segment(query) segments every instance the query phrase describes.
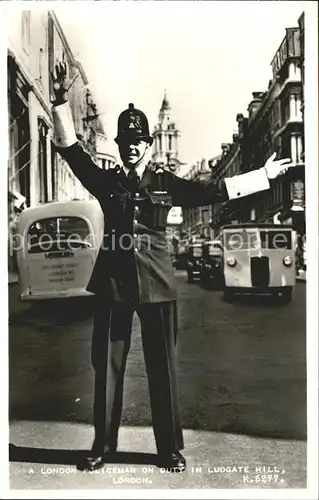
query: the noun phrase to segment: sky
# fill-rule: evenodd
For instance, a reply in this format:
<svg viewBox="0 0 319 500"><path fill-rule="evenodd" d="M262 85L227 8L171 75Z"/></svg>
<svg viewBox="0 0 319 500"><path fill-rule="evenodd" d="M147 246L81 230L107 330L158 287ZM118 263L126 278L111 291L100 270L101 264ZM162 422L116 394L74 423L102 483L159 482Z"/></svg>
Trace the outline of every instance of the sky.
<svg viewBox="0 0 319 500"><path fill-rule="evenodd" d="M54 9L63 28L75 56L82 64L89 80L89 85L97 103L109 142L110 153L116 153L115 137L118 114L132 102L147 114L152 130L157 120L165 89L172 108L172 117L181 132L179 143L180 159L189 164L220 154L221 142L232 142L232 135L236 129L236 114L242 112L245 116L253 91L265 91L272 76L270 63L284 36L286 27L297 26L299 17L308 2L288 1L247 2L177 1L122 1L118 2L93 2L88 7L84 1L75 9L72 2L62 2Z"/></svg>

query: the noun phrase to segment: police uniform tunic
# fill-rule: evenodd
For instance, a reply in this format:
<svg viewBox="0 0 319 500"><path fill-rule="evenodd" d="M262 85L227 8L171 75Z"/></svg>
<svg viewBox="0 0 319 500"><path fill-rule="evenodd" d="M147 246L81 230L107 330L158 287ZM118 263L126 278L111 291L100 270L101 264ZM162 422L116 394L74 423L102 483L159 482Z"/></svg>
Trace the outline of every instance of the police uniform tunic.
<svg viewBox="0 0 319 500"><path fill-rule="evenodd" d="M166 238L166 226L168 214L172 206L193 206L211 203L213 199L222 201L228 199L226 189L220 191L213 182L206 184L181 179L168 171L155 171L147 167L136 191L132 191L129 180L121 167L105 171L98 168L79 144L59 150L76 175L100 202L105 217L104 238L87 290L96 294L101 294L114 301L125 301L141 303L152 303L176 300L176 287L173 268Z"/></svg>

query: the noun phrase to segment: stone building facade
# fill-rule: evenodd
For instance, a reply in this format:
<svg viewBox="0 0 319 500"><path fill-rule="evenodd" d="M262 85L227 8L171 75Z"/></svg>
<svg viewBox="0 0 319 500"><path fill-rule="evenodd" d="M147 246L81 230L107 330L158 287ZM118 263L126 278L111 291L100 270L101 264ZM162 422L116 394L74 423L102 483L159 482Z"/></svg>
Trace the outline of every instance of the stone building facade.
<svg viewBox="0 0 319 500"><path fill-rule="evenodd" d="M211 227L213 208L211 204L206 206L201 206L183 209L183 222L181 228L183 236L188 236L194 238L208 239L214 236ZM203 159L192 166L188 172L184 177L185 179L194 180L200 180L208 183L212 176L212 171L220 157L216 157L208 161Z"/></svg>
<svg viewBox="0 0 319 500"><path fill-rule="evenodd" d="M305 238L305 174L304 151L304 130L302 106L303 95L302 56L302 40L300 27L286 28L286 34L272 60L272 78L265 92L253 92L253 98L248 107L248 118L239 113L236 118L239 132L233 136L233 143L223 150L222 156L213 171L213 178L217 179L260 168L274 151L278 158L290 158L295 166L281 176L271 182L271 189L248 197L228 202L220 206L213 207L212 228L216 234L222 225L229 223L256 221L293 224L301 238ZM303 24L301 16L299 24Z"/></svg>
<svg viewBox="0 0 319 500"><path fill-rule="evenodd" d="M96 103L87 87L88 80L80 63L76 61L60 24L54 12L41 9L23 10L18 8L12 11L7 21L8 35L7 66L8 108L8 226L9 246L10 248L10 235L14 229L19 212L23 208L49 202L55 200L69 200L73 198L89 199L89 194L57 153L52 140L53 134L53 125L51 111L52 93L50 74L57 60L63 60L68 63L70 80L76 74L77 76L69 92L69 99L78 139L92 156L96 159L97 137L105 135L99 119ZM9 269L12 263L12 252L9 248Z"/></svg>

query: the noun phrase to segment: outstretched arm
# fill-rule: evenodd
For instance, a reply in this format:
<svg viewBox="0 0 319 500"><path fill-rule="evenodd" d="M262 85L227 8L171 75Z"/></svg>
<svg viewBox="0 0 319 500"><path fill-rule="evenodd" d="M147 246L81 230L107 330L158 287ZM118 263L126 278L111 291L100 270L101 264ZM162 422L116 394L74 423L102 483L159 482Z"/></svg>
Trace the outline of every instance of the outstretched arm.
<svg viewBox="0 0 319 500"><path fill-rule="evenodd" d="M207 205L244 197L260 191L268 190L270 186L269 180L275 178L283 173L292 166L289 159L283 159L275 161L276 153L274 153L262 168L243 174L224 179L218 186L214 181L207 182L182 179L172 175L170 180L171 188L170 190L173 197L173 204L178 206L189 207Z"/></svg>
<svg viewBox="0 0 319 500"><path fill-rule="evenodd" d="M86 189L88 189L98 199L107 188L105 172L96 165L90 155L84 151L76 136L72 115L67 96L67 92L70 87L67 80L67 72L66 63L58 63L51 74L55 95L55 100L53 104L52 113L54 128L54 142L59 153L67 162L74 173L78 178Z"/></svg>
<svg viewBox="0 0 319 500"><path fill-rule="evenodd" d="M189 208L197 206L209 205L213 203L228 201L228 196L226 187L223 182L219 185L212 181L208 182L200 181L195 181L182 178L175 176L174 174L168 173L169 179L169 193L172 197L172 202L174 206L181 206L185 208Z"/></svg>
<svg viewBox="0 0 319 500"><path fill-rule="evenodd" d="M240 198L258 192L270 189L269 180L274 179L286 172L287 169L293 166L290 158L275 160L276 153L273 153L262 168L239 175L224 179L228 194L230 199Z"/></svg>

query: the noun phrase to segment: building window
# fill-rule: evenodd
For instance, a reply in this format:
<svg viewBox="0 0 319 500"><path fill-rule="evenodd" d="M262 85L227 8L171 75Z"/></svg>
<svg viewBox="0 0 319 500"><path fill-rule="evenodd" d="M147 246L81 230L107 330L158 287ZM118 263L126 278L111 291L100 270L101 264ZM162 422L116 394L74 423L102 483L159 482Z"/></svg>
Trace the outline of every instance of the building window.
<svg viewBox="0 0 319 500"><path fill-rule="evenodd" d="M51 176L52 196L52 200L55 200L57 196L57 191L56 186L57 182L56 173L57 154L54 148L56 148L51 140Z"/></svg>
<svg viewBox="0 0 319 500"><path fill-rule="evenodd" d="M282 149L282 140L280 136L277 136L274 140L274 151L276 151L278 156L281 157Z"/></svg>
<svg viewBox="0 0 319 500"><path fill-rule="evenodd" d="M27 108L24 108L22 101L18 98L16 94L13 94L10 104L10 115L11 119L9 131L10 150L9 163L9 188L20 192L26 199L26 204L30 206L30 143L29 116Z"/></svg>
<svg viewBox="0 0 319 500"><path fill-rule="evenodd" d="M296 120L301 121L302 121L301 104L301 100L299 95L295 95L295 116Z"/></svg>
<svg viewBox="0 0 319 500"><path fill-rule="evenodd" d="M303 150L302 143L302 138L300 135L296 135L292 137L292 139L295 143L295 162L297 163L301 163L302 161L302 154Z"/></svg>
<svg viewBox="0 0 319 500"><path fill-rule="evenodd" d="M209 219L209 214L208 209L204 208L203 210L202 208L202 215L201 213L202 218L202 222L205 224L208 223Z"/></svg>
<svg viewBox="0 0 319 500"><path fill-rule="evenodd" d="M48 130L45 124L41 120L40 119L38 123L39 137L38 147L39 169L40 196L40 202L44 203L48 202L48 191L47 168L47 134Z"/></svg>
<svg viewBox="0 0 319 500"><path fill-rule="evenodd" d="M22 11L22 40L23 46L26 51L28 51L31 41L31 31L30 27L31 15L31 11Z"/></svg>
<svg viewBox="0 0 319 500"><path fill-rule="evenodd" d="M287 98L282 99L281 104L281 126L283 126L286 124L290 117L290 106L289 97L285 97Z"/></svg>
<svg viewBox="0 0 319 500"><path fill-rule="evenodd" d="M173 136L169 135L169 150L172 150L172 137Z"/></svg>

